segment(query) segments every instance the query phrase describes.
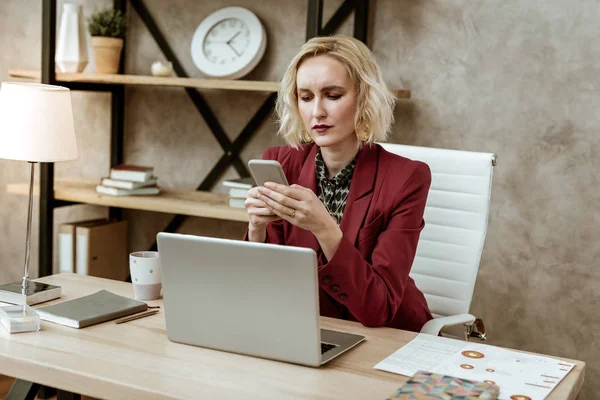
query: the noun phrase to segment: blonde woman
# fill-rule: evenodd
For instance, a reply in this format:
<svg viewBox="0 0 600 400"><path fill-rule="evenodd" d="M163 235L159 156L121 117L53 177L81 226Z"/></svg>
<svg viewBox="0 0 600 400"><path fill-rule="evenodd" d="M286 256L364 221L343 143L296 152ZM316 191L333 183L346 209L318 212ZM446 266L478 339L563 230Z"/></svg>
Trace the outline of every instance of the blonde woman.
<svg viewBox="0 0 600 400"><path fill-rule="evenodd" d="M290 184L289 188L272 182L251 190L245 204L250 217L246 240L313 248L317 253L319 262L320 306L321 315L358 321L367 326L386 326L417 331L432 317L423 295L409 276L420 233L424 225L423 214L431 178L428 165L389 153L373 142L385 140L392 122L395 100L383 81L380 71L369 49L361 42L349 37L335 36L314 38L307 42L291 62L283 78L276 106L280 126L279 131L289 146L267 148L263 158L280 161Z"/></svg>

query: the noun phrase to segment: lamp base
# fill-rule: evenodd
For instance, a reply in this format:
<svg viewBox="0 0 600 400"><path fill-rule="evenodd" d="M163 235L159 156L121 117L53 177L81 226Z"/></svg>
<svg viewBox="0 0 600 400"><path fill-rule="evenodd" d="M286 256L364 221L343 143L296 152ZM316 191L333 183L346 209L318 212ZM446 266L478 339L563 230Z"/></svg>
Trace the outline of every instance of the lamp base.
<svg viewBox="0 0 600 400"><path fill-rule="evenodd" d="M15 282L3 285L0 286L0 302L23 305L32 305L56 299L61 297L61 288L62 287L29 280L27 288L23 289L22 286L22 282Z"/></svg>

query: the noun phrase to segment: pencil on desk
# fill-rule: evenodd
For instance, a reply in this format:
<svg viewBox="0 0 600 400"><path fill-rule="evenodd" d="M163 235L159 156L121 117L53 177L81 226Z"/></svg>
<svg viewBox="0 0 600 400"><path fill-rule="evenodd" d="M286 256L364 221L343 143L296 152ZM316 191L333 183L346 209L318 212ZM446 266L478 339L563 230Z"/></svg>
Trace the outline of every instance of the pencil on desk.
<svg viewBox="0 0 600 400"><path fill-rule="evenodd" d="M147 311L138 314L122 318L114 322L117 324L119 324L142 318L148 316L153 315L159 312L159 310L158 309L155 309Z"/></svg>

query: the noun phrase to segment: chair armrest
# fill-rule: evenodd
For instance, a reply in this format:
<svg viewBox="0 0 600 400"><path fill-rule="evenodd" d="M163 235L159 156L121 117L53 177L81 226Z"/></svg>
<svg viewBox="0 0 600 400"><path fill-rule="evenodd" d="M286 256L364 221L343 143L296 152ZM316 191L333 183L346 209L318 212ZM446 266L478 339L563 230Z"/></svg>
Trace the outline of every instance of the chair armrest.
<svg viewBox="0 0 600 400"><path fill-rule="evenodd" d="M475 316L468 314L460 314L451 316L435 318L427 322L422 328L420 332L437 336L443 327L450 326L465 324L471 324L475 322Z"/></svg>

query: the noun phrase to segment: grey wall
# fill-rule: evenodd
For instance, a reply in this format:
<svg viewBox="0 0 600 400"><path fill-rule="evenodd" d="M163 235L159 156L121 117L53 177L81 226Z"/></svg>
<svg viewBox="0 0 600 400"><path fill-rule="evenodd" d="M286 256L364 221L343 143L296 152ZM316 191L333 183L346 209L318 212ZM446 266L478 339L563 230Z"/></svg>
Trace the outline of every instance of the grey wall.
<svg viewBox="0 0 600 400"><path fill-rule="evenodd" d="M587 379L581 398L591 400L600 389L599 335L600 319L598 309L600 273L595 269L600 253L598 234L600 223L600 193L598 187L600 121L597 117L600 59L596 38L600 37L599 1L527 0L373 0L369 41L389 86L411 88L414 99L398 102L393 142L491 152L500 156L494 179L489 230L471 312L484 318L493 344L588 361ZM198 184L221 154L221 149L183 90L128 87L127 94L125 161L153 164L164 185L191 188ZM238 4L254 11L267 27L269 43L264 60L246 79L279 80L287 62L304 42L306 6L305 0L255 1L145 0L190 76L200 76L188 55L191 38L202 17L221 6ZM109 95L75 92L73 97L81 154L79 161L56 165L58 176L100 177L108 171ZM0 79L6 80L8 67L38 68L40 62L41 8L38 1L3 0L0 4ZM26 206L21 197L0 193L0 282L18 279L21 275ZM231 139L235 137L266 96L258 93L206 91L204 95ZM127 51L127 73L148 74L150 63L164 57L137 16L131 11ZM147 248L172 216L158 213L128 211L131 250ZM240 237L245 225L193 218L188 219L180 231L224 237ZM265 123L242 154L243 161L259 156L267 145L279 143L272 121ZM27 165L0 160L0 186L27 179ZM56 212L57 222L107 212L99 207L86 206ZM86 15L110 1L83 1ZM341 1L326 1L325 20ZM350 20L341 31L350 34ZM229 170L224 177L235 177L235 171Z"/></svg>

